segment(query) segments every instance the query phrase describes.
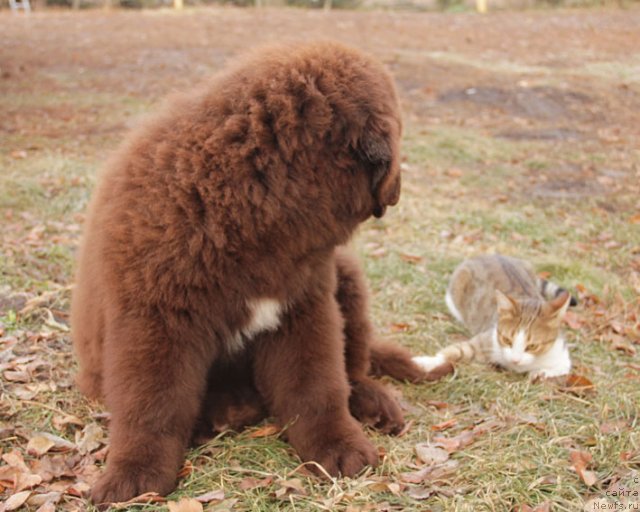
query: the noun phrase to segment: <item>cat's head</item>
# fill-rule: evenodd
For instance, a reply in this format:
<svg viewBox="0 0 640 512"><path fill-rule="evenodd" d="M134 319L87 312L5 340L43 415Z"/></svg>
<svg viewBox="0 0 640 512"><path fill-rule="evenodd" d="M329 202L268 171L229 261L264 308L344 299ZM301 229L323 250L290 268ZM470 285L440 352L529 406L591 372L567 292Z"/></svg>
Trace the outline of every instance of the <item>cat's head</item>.
<svg viewBox="0 0 640 512"><path fill-rule="evenodd" d="M535 362L536 358L548 352L556 341L560 333L561 321L570 303L571 297L569 293L564 291L552 300L546 302L542 300L532 299L519 300L509 296L497 290L496 297L498 315L497 328L497 341L505 360L515 368L520 367L524 369Z"/></svg>

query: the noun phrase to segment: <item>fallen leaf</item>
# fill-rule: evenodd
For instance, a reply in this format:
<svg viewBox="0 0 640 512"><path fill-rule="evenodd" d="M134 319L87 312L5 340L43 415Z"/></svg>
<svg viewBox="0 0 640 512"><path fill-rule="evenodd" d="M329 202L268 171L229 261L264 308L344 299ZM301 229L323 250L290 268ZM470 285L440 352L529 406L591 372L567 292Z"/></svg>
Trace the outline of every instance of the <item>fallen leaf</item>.
<svg viewBox="0 0 640 512"><path fill-rule="evenodd" d="M157 503L162 503L166 502L166 498L160 495L156 492L149 492L136 496L125 502L112 503L111 508L120 509L127 508L132 505L138 504Z"/></svg>
<svg viewBox="0 0 640 512"><path fill-rule="evenodd" d="M18 469L22 472L30 472L29 468L25 463L22 454L17 450L15 449L10 452L6 453L2 455L2 459L10 466Z"/></svg>
<svg viewBox="0 0 640 512"><path fill-rule="evenodd" d="M627 430L629 426L627 420L616 420L618 421L607 422L600 425L600 432L605 435L610 434L616 434L621 432Z"/></svg>
<svg viewBox="0 0 640 512"><path fill-rule="evenodd" d="M77 417L72 415L55 415L52 420L52 423L55 428L60 431L63 431L66 426L70 424L73 425L80 426L80 427L84 426L84 422Z"/></svg>
<svg viewBox="0 0 640 512"><path fill-rule="evenodd" d="M434 407L439 410L441 410L450 407L450 404L449 404L445 402L433 400L427 400L426 405Z"/></svg>
<svg viewBox="0 0 640 512"><path fill-rule="evenodd" d="M621 453L620 456L620 460L624 462L629 462L633 463L640 464L640 450L637 450L633 451L626 451Z"/></svg>
<svg viewBox="0 0 640 512"><path fill-rule="evenodd" d="M280 428L275 424L268 424L251 432L247 437L254 438L259 438L271 436L278 434L280 432Z"/></svg>
<svg viewBox="0 0 640 512"><path fill-rule="evenodd" d="M406 494L410 497L418 501L426 499L432 496L435 491L431 488L415 486L411 486L406 490Z"/></svg>
<svg viewBox="0 0 640 512"><path fill-rule="evenodd" d="M443 431L453 427L457 425L458 421L456 418L452 418L452 419L433 425L430 427L432 431Z"/></svg>
<svg viewBox="0 0 640 512"><path fill-rule="evenodd" d="M445 449L434 446L428 443L418 443L415 447L416 454L419 460L423 463L429 465L439 464L445 462L449 459L449 453Z"/></svg>
<svg viewBox="0 0 640 512"><path fill-rule="evenodd" d="M197 496L194 499L202 503L208 503L214 501L219 501L223 500L225 496L224 491L220 489L220 490L211 491L207 493Z"/></svg>
<svg viewBox="0 0 640 512"><path fill-rule="evenodd" d="M623 337L618 335L612 335L617 338L611 341L611 348L623 352L629 356L635 356L637 352L636 348L625 341Z"/></svg>
<svg viewBox="0 0 640 512"><path fill-rule="evenodd" d="M178 502L170 501L167 504L169 512L203 512L203 506L201 502L195 499L187 498L181 498Z"/></svg>
<svg viewBox="0 0 640 512"><path fill-rule="evenodd" d="M47 436L39 434L29 439L27 446L27 453L34 456L42 456L55 446L55 442Z"/></svg>
<svg viewBox="0 0 640 512"><path fill-rule="evenodd" d="M392 323L391 322L390 327L391 332L405 332L409 330L410 329L410 325L406 323Z"/></svg>
<svg viewBox="0 0 640 512"><path fill-rule="evenodd" d="M75 470L75 476L85 483L90 486L96 483L99 478L101 474L100 468L95 464L87 464L78 469Z"/></svg>
<svg viewBox="0 0 640 512"><path fill-rule="evenodd" d="M563 391L569 392L576 395L582 395L590 393L595 391L595 387L593 383L589 379L584 376L576 374L570 374L566 379L564 385L560 389Z"/></svg>
<svg viewBox="0 0 640 512"><path fill-rule="evenodd" d="M37 512L55 512L55 504L51 502L46 502L40 506L36 511Z"/></svg>
<svg viewBox="0 0 640 512"><path fill-rule="evenodd" d="M54 503L52 502L46 502L40 506L36 511L37 512L55 512L56 508Z"/></svg>
<svg viewBox="0 0 640 512"><path fill-rule="evenodd" d="M383 257L387 255L388 251L385 247L379 247L379 248L372 250L369 254L370 257L378 259Z"/></svg>
<svg viewBox="0 0 640 512"><path fill-rule="evenodd" d="M72 468L68 464L70 461L66 457L59 455L54 456L46 456L31 462L32 467L31 470L33 473L37 474L42 478L44 482L48 482L54 479L66 477L74 477L76 475Z"/></svg>
<svg viewBox="0 0 640 512"><path fill-rule="evenodd" d="M19 509L27 500L31 494L31 491L22 491L11 496L4 502L3 507L3 511L7 512Z"/></svg>
<svg viewBox="0 0 640 512"><path fill-rule="evenodd" d="M437 436L433 438L435 444L443 447L447 452L451 453L459 450L473 443L475 439L475 434L473 431L467 430L454 437Z"/></svg>
<svg viewBox="0 0 640 512"><path fill-rule="evenodd" d="M3 373L3 377L8 381L13 382L24 383L29 382L30 378L29 374L23 370L14 371L12 370L8 370Z"/></svg>
<svg viewBox="0 0 640 512"><path fill-rule="evenodd" d="M70 486L65 490L65 494L81 498L87 494L91 487L88 483L79 481Z"/></svg>
<svg viewBox="0 0 640 512"><path fill-rule="evenodd" d="M265 487L269 485L273 482L273 477L270 476L263 479L258 479L251 477L246 477L240 482L239 487L242 490L247 490L255 488Z"/></svg>
<svg viewBox="0 0 640 512"><path fill-rule="evenodd" d="M23 159L27 158L28 154L25 150L13 150L10 154L11 157L15 159Z"/></svg>
<svg viewBox="0 0 640 512"><path fill-rule="evenodd" d="M432 466L426 466L416 471L403 473L400 475L400 479L404 482L409 483L414 483L416 484L421 483L427 479L432 469Z"/></svg>
<svg viewBox="0 0 640 512"><path fill-rule="evenodd" d="M303 485L301 480L297 478L287 480L282 480L277 482L281 487L275 491L275 496L278 498L282 498L292 494L307 495L307 492Z"/></svg>
<svg viewBox="0 0 640 512"><path fill-rule="evenodd" d="M20 473L15 477L15 490L16 492L20 491L34 487L38 485L42 482L42 477L36 474Z"/></svg>
<svg viewBox="0 0 640 512"><path fill-rule="evenodd" d="M55 330L62 332L69 332L69 326L65 324L58 322L55 318L53 314L50 309L44 309L47 313L47 317L45 321L45 325Z"/></svg>
<svg viewBox="0 0 640 512"><path fill-rule="evenodd" d="M48 503L55 504L60 500L62 496L62 492L49 492L42 494L34 494L27 500L27 504L31 506L42 506Z"/></svg>
<svg viewBox="0 0 640 512"><path fill-rule="evenodd" d="M184 478L191 474L193 471L193 465L191 461L187 460L186 460L177 475L177 478L180 479Z"/></svg>
<svg viewBox="0 0 640 512"><path fill-rule="evenodd" d="M388 478L382 477L378 478L374 477L373 478L364 482L363 486L373 492L379 493L384 492L390 492L395 495L398 495L402 487L396 482L389 480Z"/></svg>
<svg viewBox="0 0 640 512"><path fill-rule="evenodd" d="M422 256L415 255L406 253L400 253L400 258L405 261L411 263L418 263L422 261L423 260Z"/></svg>
<svg viewBox="0 0 640 512"><path fill-rule="evenodd" d="M578 330L582 328L584 324L583 318L574 311L567 311L563 318L564 323L570 327L571 329Z"/></svg>
<svg viewBox="0 0 640 512"><path fill-rule="evenodd" d="M442 464L431 466L426 466L416 471L401 474L400 479L402 482L419 484L428 479L431 481L443 478L451 474L455 473L459 464L456 460L449 460Z"/></svg>
<svg viewBox="0 0 640 512"><path fill-rule="evenodd" d="M529 485L528 489L531 490L538 488L540 486L556 486L558 483L558 477L553 475L546 475L548 476L541 477L536 480Z"/></svg>
<svg viewBox="0 0 640 512"><path fill-rule="evenodd" d="M592 486L598 481L595 473L586 469L593 459L591 453L575 450L570 451L570 460L573 464L573 468L584 483L588 486Z"/></svg>
<svg viewBox="0 0 640 512"><path fill-rule="evenodd" d="M0 487L10 488L14 486L14 483L17 477L22 474L19 469L11 466L6 465L4 466L0 466Z"/></svg>
<svg viewBox="0 0 640 512"><path fill-rule="evenodd" d="M78 450L81 454L87 454L92 452L99 448L105 441L105 434L103 428L96 423L90 423L84 427L80 435L80 439L76 442Z"/></svg>

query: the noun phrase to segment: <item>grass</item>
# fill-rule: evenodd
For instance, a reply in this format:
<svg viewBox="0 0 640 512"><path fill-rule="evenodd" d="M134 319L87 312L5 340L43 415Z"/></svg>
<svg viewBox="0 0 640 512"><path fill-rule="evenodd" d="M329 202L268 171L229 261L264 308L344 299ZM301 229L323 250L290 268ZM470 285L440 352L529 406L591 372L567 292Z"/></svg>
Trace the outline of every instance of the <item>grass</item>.
<svg viewBox="0 0 640 512"><path fill-rule="evenodd" d="M412 404L413 428L399 440L370 432L376 444L383 446L388 458L380 468L359 479L331 484L304 477L301 484L307 494L274 495L298 464L287 444L273 438L253 439L246 434L222 437L190 453L193 470L173 496L192 496L216 488L224 488L228 504L235 500L234 510L333 510L347 507L366 509L367 503L387 503L390 510L414 510L424 506L400 493L394 494L387 486L366 483L372 475L393 482L414 463L413 445L433 439L430 426L454 417L460 422L449 434L453 435L485 419L500 419L501 427L452 457L458 464L456 472L446 483L453 495L437 495L426 502L432 510L507 510L518 504L552 501L556 510L576 511L592 490L586 489L569 466L568 449L592 450L599 479L603 480L620 468L620 453L637 449L638 384L625 378L627 370L618 364L626 359L602 344L586 339L577 331L568 335L577 366L587 368L598 393L583 398L561 393L551 384L531 384L526 378L474 365L458 369L456 376L430 386L400 385L405 400ZM486 183L461 179L452 184L437 167L434 187L425 186L421 172L409 174L402 203L384 219L366 224L355 243L363 257L373 292L372 315L380 332L420 352L431 353L464 332L446 313L443 297L448 275L464 256L492 249L528 257L569 287L579 283L600 294L607 283L627 296L633 295L613 269L599 268L600 258L611 259L595 246L580 259L569 250L583 235L567 229L574 219L568 214L563 223L551 222L565 204L542 205L516 200L487 207ZM65 232L65 227L84 208L98 162L83 163L54 154L14 161L4 171L0 193L3 208L17 218L24 214L32 216L26 226L44 225L43 239ZM3 282L20 291L43 292L53 283L69 283L77 230L62 245L43 243L23 245L24 233L4 232L12 249L3 251ZM472 157L477 137L454 137L448 132L433 135L436 142L408 136L406 143L410 166L425 162L471 168L479 163ZM50 422L55 413L12 400L9 390L8 415L18 424L60 434ZM67 413L79 409L81 417L96 409L70 388L38 396L38 402L54 403ZM11 311L0 320L8 333L42 329L42 324L26 319L18 322ZM623 418L637 429L614 436L599 434L600 423ZM239 487L247 477L259 478L273 477L270 485L246 491ZM589 234L610 228L618 233L617 224L607 217L585 227ZM446 194L454 189L465 192L464 204L456 204ZM446 402L450 407L440 412L424 404L429 400ZM407 332L393 333L392 324L408 324ZM367 255L379 245L387 252L375 258ZM489 179L498 183L510 176L501 172ZM535 417L535 425L517 418ZM423 160L426 145L431 157ZM417 258L408 261L402 257L408 254ZM6 450L15 443L3 441ZM499 152L490 161L501 161ZM467 242L464 233L475 233Z"/></svg>
<svg viewBox="0 0 640 512"><path fill-rule="evenodd" d="M354 479L322 481L305 474L291 448L277 436L256 437L259 430L221 436L187 453L191 468L169 500L224 489L224 500L205 505L206 510L266 511L371 510L502 511L550 502L554 511L574 512L640 467L638 358L613 348L610 335L616 322L622 326L622 338L631 346L638 317L637 284L640 227L629 221L637 211L637 191L633 188L640 157L637 145L625 152L598 141L517 141L494 137L495 128L415 119L409 120L404 141L405 166L403 200L382 219L367 221L353 241L371 283L371 315L379 333L419 353L431 353L466 334L447 312L443 298L449 274L462 259L482 252L500 252L525 258L564 286L585 291L578 313L583 325L566 330L576 370L594 384L592 390L582 393L567 392L558 382L531 382L527 378L475 364L458 368L455 374L429 386L389 383L399 390L411 428L399 439L368 432L385 454L380 466ZM24 293L22 305L4 310L0 317L0 454L19 451L31 465L40 458L27 453L26 444L33 432L46 431L77 443L83 427L61 422L68 414L77 417L82 425L95 424L106 430L101 407L84 399L71 383L75 365L64 324L68 312L74 255L87 202L104 157L131 124L152 102L89 89L73 99L65 91L76 86L74 73L55 73L56 90L39 90L0 97L0 111L27 118L25 130L8 133L0 145L0 297ZM406 474L420 469L414 446L441 436L452 438L479 426L487 429L471 444L452 453L449 470L418 484L406 482ZM579 169L575 178L588 183L603 176L590 174L590 166L620 168L623 175L603 183L601 192L558 198L536 194L542 184L554 183L562 166ZM496 61L472 64L499 74L540 73L545 80L565 80L565 72ZM597 483L589 488L571 468L570 451L590 452ZM91 509L89 503L67 492L57 506L62 510ZM465 65L468 59L453 51L428 54L443 64ZM7 373L34 363L25 383L8 380ZM578 66L593 80L603 78L608 66ZM137 505L137 510L167 510L167 505ZM442 433L431 428L450 420L457 422ZM59 106L69 110L68 126L60 117ZM418 490L429 496L423 500L411 498ZM49 112L38 129L38 112ZM42 492L53 488L55 481L43 483ZM19 314L27 299L30 312ZM111 127L105 131L96 129L102 122Z"/></svg>

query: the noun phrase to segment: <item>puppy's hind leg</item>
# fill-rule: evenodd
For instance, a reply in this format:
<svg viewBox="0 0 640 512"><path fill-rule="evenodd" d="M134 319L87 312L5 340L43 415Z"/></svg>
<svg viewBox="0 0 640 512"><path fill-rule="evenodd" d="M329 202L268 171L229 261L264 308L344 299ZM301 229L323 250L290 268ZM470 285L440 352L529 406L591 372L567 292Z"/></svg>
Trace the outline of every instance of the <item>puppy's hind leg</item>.
<svg viewBox="0 0 640 512"><path fill-rule="evenodd" d="M336 252L337 286L336 296L344 322L344 338L346 365L350 386L349 406L352 415L362 423L378 429L386 433L399 433L404 425L404 419L398 403L382 384L374 380L369 376L371 364L370 353L374 330L368 316L368 297L364 274L356 258L343 248L339 248Z"/></svg>
<svg viewBox="0 0 640 512"><path fill-rule="evenodd" d="M237 355L233 361L219 359L212 367L209 373L207 392L201 410L200 417L196 425L193 435L193 444L201 444L219 433L230 430L238 432L263 420L267 414L265 402L256 389L252 373L253 369L249 353Z"/></svg>
<svg viewBox="0 0 640 512"><path fill-rule="evenodd" d="M95 269L85 269L84 265L88 264L83 260L79 273L76 286L72 294L71 311L71 333L75 353L79 362L79 371L76 377L76 381L81 391L88 397L92 399L103 399L102 381L103 363L104 322L104 311L102 302L103 287L94 282L99 272Z"/></svg>

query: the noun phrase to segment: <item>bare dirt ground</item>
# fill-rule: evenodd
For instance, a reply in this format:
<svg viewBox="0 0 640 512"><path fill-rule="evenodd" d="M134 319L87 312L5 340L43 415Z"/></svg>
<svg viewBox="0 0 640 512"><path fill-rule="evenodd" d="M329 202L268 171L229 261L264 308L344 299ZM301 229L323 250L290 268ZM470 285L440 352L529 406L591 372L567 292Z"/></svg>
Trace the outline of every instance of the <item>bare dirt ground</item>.
<svg viewBox="0 0 640 512"><path fill-rule="evenodd" d="M129 130L168 93L189 88L243 50L265 42L334 38L378 55L395 75L405 115L405 182L402 201L382 220L366 224L356 242L371 281L373 314L380 331L417 351L433 350L465 334L446 313L442 297L448 274L464 256L494 250L532 259L541 270L573 288L582 304L566 321L578 376L559 387L481 368L463 369L453 379L425 388L400 386L411 426L400 440L370 433L386 454L382 467L355 480L323 483L295 470L298 463L268 424L247 434L225 437L190 454L174 497L201 495L206 510L454 510L560 510L573 512L602 497L604 492L637 479L640 457L637 345L640 333L640 8L618 9L443 14L272 9L202 8L182 11L39 11L27 16L0 11L0 399L0 501L0 510L16 510L26 503L30 510L85 510L90 506L82 497L98 474L106 452L106 418L100 406L82 399L72 385L73 364L67 322L74 253L96 171ZM442 461L418 460L413 450L416 443L439 439Z"/></svg>
<svg viewBox="0 0 640 512"><path fill-rule="evenodd" d="M246 48L273 41L335 38L379 55L395 73L408 123L426 127L443 124L481 129L494 136L522 140L546 140L576 151L605 151L617 162L634 149L640 130L636 112L640 111L640 61L639 10L615 10L560 12L498 13L483 17L472 14L425 14L382 12L325 12L296 10L245 10L229 9L192 10L178 16L170 11L136 12L36 13L29 17L1 13L0 84L4 93L55 93L58 99L43 105L5 105L0 129L8 134L25 133L30 137L77 136L80 151L84 138L109 134L119 137L126 124L120 119L106 120L100 109L111 111L107 96L152 102L174 90L185 89ZM604 185L588 185L595 177L588 170L562 169L560 181L535 190L540 193L592 193ZM89 93L107 95L101 106L73 99ZM626 179L616 175L615 186ZM624 172L627 179L638 177Z"/></svg>

